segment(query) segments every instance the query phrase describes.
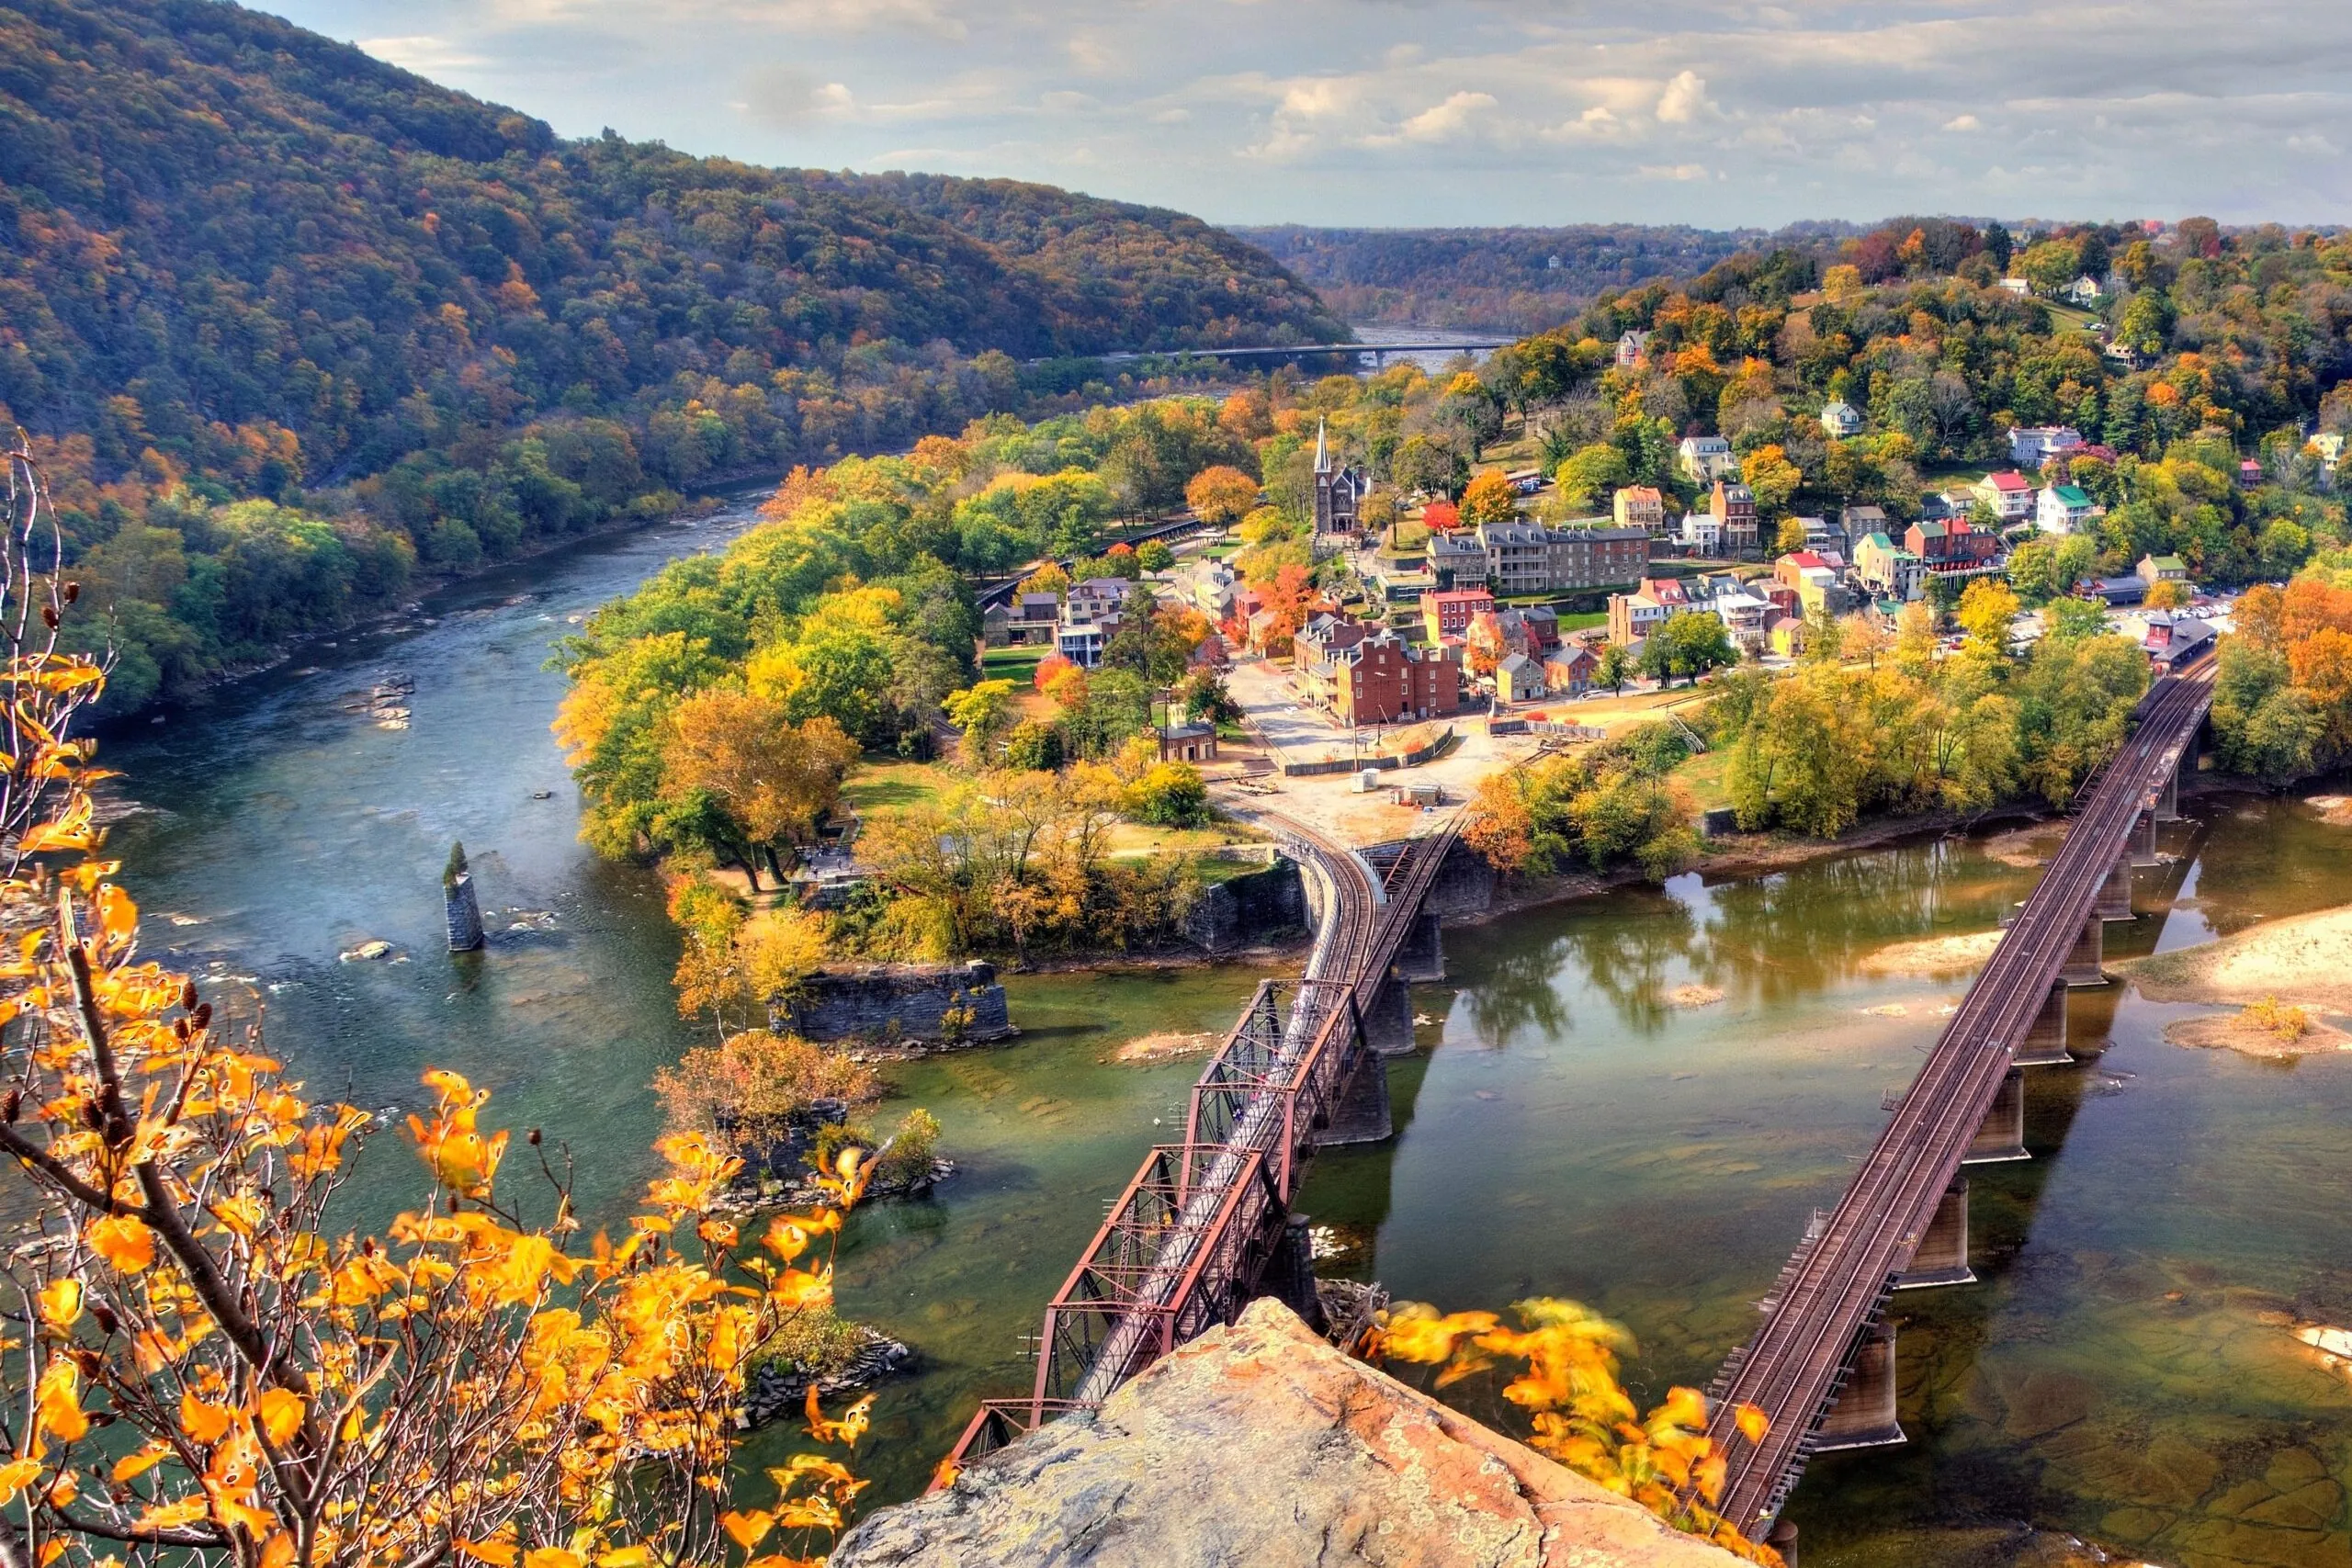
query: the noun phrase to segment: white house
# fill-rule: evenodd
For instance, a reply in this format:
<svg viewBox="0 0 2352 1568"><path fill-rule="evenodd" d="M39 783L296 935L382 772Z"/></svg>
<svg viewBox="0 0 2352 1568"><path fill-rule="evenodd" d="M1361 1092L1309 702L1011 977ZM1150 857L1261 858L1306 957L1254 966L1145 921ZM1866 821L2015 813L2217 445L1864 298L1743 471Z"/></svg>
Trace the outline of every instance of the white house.
<svg viewBox="0 0 2352 1568"><path fill-rule="evenodd" d="M2075 533L2099 513L2090 495L2072 484L2041 488L2037 496L2035 517L2037 528L2043 533L2060 535Z"/></svg>
<svg viewBox="0 0 2352 1568"><path fill-rule="evenodd" d="M1645 359L1647 343L1651 335L1648 331L1626 331L1621 336L1615 349L1614 361L1616 367L1622 370L1630 370L1641 365ZM1552 264L1556 266L1559 258L1555 257Z"/></svg>
<svg viewBox="0 0 2352 1568"><path fill-rule="evenodd" d="M2025 278L2013 276L2005 276L1999 280L1999 288L2006 291L2020 296L2028 296L2031 288Z"/></svg>
<svg viewBox="0 0 2352 1568"><path fill-rule="evenodd" d="M2078 277L2063 291L2064 297L2071 303L2086 308L2094 305L2104 297L2104 291L2100 284L2094 277L2085 275Z"/></svg>
<svg viewBox="0 0 2352 1568"><path fill-rule="evenodd" d="M1686 475L1702 484L1710 484L1721 478L1737 478L1738 468L1729 440L1720 436L1690 436L1682 439L1678 447L1679 468Z"/></svg>
<svg viewBox="0 0 2352 1568"><path fill-rule="evenodd" d="M1680 541L1688 554L1710 558L1720 556L1722 548L1722 525L1710 512L1694 509L1684 515L1680 522Z"/></svg>
<svg viewBox="0 0 2352 1568"><path fill-rule="evenodd" d="M2007 435L2012 460L2022 468L2038 468L2052 456L2076 449L2084 445L2084 438L2075 428L2063 426L2041 426L2037 427L2010 427Z"/></svg>
<svg viewBox="0 0 2352 1568"><path fill-rule="evenodd" d="M1843 439L1860 434L1863 427L1863 416L1849 404L1839 399L1826 403L1821 411L1820 421L1826 435L1835 439Z"/></svg>

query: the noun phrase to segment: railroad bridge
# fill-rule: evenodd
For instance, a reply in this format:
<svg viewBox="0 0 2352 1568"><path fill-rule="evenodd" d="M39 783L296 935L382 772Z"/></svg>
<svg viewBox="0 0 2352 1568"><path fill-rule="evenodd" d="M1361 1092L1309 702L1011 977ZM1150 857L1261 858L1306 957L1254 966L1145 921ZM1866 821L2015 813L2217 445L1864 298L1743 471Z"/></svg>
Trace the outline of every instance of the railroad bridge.
<svg viewBox="0 0 2352 1568"><path fill-rule="evenodd" d="M1046 1312L1034 1387L1025 1397L986 1401L967 1427L953 1456L958 1465L1066 1411L1091 1408L1156 1359L1210 1328L1234 1320L1254 1296L1277 1294L1313 1324L1321 1319L1305 1222L1292 1205L1317 1147L1382 1140L1392 1134L1385 1058L1413 1050L1410 984L1442 978L1440 911L1471 856L1451 815L1423 837L1357 852L1279 818L1318 919L1304 974L1290 987L1263 981L1192 1089L1183 1142L1152 1148Z"/></svg>
<svg viewBox="0 0 2352 1568"><path fill-rule="evenodd" d="M1895 1291L1970 1282L1966 1166L2029 1157L2023 1140L2023 1070L2068 1064L2065 997L2070 988L2102 986L2102 926L2132 918L2131 868L2154 863L2154 824L2173 815L2180 774L2196 767L2197 741L2212 701L2213 665L2160 677L2139 706L2135 728L2118 754L2083 784L2068 836L1933 1046L1924 1066L1834 1209L1818 1214L1763 1302L1755 1336L1726 1360L1711 1391L1711 1435L1728 1461L1721 1513L1751 1537L1765 1537L1814 1452L1903 1442L1895 1411L1894 1331L1884 1312ZM1734 1412L1746 1403L1770 1417L1769 1430L1755 1443L1738 1434Z"/></svg>

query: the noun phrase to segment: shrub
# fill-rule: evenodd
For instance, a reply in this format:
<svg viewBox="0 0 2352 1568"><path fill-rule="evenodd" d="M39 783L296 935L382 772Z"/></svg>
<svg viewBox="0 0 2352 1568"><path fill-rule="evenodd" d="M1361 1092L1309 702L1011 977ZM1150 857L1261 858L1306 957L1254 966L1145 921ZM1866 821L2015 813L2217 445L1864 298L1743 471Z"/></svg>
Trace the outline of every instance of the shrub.
<svg viewBox="0 0 2352 1568"><path fill-rule="evenodd" d="M676 1066L657 1072L653 1085L673 1131L707 1133L721 1138L739 1153L764 1149L785 1134L788 1121L818 1099L838 1099L854 1105L872 1102L880 1097L881 1083L873 1068L798 1038L754 1029L731 1035L720 1044L690 1049Z"/></svg>

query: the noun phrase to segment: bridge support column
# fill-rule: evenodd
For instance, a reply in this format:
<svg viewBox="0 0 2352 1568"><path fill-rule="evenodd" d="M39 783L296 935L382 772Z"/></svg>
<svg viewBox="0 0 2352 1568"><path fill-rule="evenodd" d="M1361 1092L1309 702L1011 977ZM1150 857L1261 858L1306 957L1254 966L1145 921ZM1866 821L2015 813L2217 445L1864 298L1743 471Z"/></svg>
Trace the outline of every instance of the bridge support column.
<svg viewBox="0 0 2352 1568"><path fill-rule="evenodd" d="M1325 1126L1316 1134L1317 1147L1340 1146L1382 1142L1393 1136L1394 1127L1385 1059L1374 1051L1361 1051L1355 1071L1340 1082Z"/></svg>
<svg viewBox="0 0 2352 1568"><path fill-rule="evenodd" d="M1962 1160L1963 1166L2028 1159L2030 1156L2024 1144L2024 1102L2022 1072L2014 1066L2006 1073L1979 1129Z"/></svg>
<svg viewBox="0 0 2352 1568"><path fill-rule="evenodd" d="M1396 962L1396 972L1402 979L1414 983L1442 983L1446 974L1442 917L1426 909L1416 918L1405 940L1400 943Z"/></svg>
<svg viewBox="0 0 2352 1568"><path fill-rule="evenodd" d="M1314 1269L1308 1215L1294 1212L1286 1216L1283 1232L1263 1278L1261 1293L1281 1300L1318 1336L1326 1332L1327 1323L1320 1303Z"/></svg>
<svg viewBox="0 0 2352 1568"><path fill-rule="evenodd" d="M1798 1526L1783 1517L1776 1521L1765 1537L1764 1544L1772 1549L1780 1557L1785 1568L1799 1568Z"/></svg>
<svg viewBox="0 0 2352 1568"><path fill-rule="evenodd" d="M2082 988L2100 987L2108 982L2102 967L2103 951L2103 921L2095 910L2089 918L2060 970L2059 982L2069 987Z"/></svg>
<svg viewBox="0 0 2352 1568"><path fill-rule="evenodd" d="M1944 1195L1917 1247L1908 1269L1897 1279L1895 1289L1904 1290L1968 1283L1976 1280L1968 1260L1968 1182L1964 1178L1955 1180Z"/></svg>
<svg viewBox="0 0 2352 1568"><path fill-rule="evenodd" d="M1906 1440L1898 1420L1896 1398L1895 1331L1892 1323L1883 1321L1866 1331L1847 1371L1841 1394L1823 1421L1815 1448L1821 1451L1894 1445Z"/></svg>
<svg viewBox="0 0 2352 1568"><path fill-rule="evenodd" d="M2100 887L2094 903L2094 912L2101 920L2120 922L2131 921L2136 918L2133 910L2132 880L2132 860L2130 853L2119 856Z"/></svg>
<svg viewBox="0 0 2352 1568"><path fill-rule="evenodd" d="M2190 748L2184 756L2180 764L2167 772L2154 812L2154 821L2174 822L2183 820L2178 807L2179 787L2183 771L2194 771L2195 763L2194 749Z"/></svg>
<svg viewBox="0 0 2352 1568"><path fill-rule="evenodd" d="M2129 852L2134 867L2154 866L2162 863L2156 848L2157 814L2152 810L2143 810L2135 820L2129 842Z"/></svg>
<svg viewBox="0 0 2352 1568"><path fill-rule="evenodd" d="M1370 1048L1382 1056L1408 1055L1415 1050L1413 1011L1408 981L1394 971L1378 988L1363 1019L1363 1038Z"/></svg>
<svg viewBox="0 0 2352 1568"><path fill-rule="evenodd" d="M2067 1048L2067 987L2062 979L2052 984L2042 1007L2011 1059L2019 1067L2070 1065L2075 1061Z"/></svg>

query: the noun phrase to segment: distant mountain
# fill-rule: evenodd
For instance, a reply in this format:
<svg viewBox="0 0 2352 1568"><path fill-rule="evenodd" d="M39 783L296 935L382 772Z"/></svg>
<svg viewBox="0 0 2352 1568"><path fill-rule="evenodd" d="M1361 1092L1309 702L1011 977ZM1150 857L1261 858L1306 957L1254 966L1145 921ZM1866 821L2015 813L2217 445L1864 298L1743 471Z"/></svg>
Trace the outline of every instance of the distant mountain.
<svg viewBox="0 0 2352 1568"><path fill-rule="evenodd" d="M4 0L0 26L0 412L45 438L77 552L99 549L132 522L167 528L187 558L186 590L230 593L232 609L196 604L143 567L105 585L148 605L110 629L153 653L165 684L270 648L398 592L412 561L464 567L718 477L914 438L1001 407L1025 407L1045 383L1019 360L1341 333L1324 304L1261 251L1185 216L1013 183L767 170L605 136L570 142L530 117L451 91L286 22L214 0ZM345 549L339 592L279 602L293 573L274 570L222 584L199 560L264 547L282 553ZM334 526L300 537L283 518L248 511L232 525L201 513L242 497L265 497Z"/></svg>
<svg viewBox="0 0 2352 1568"><path fill-rule="evenodd" d="M1232 232L1267 252L1318 293L1336 313L1351 321L1535 333L1558 326L1603 292L1653 280L1691 278L1736 253L1780 243L1808 243L1852 231L1843 224L1807 224L1776 236L1758 230L1712 231L1682 226L1583 225L1557 228L1431 229L1428 230L1325 229L1294 226L1238 228Z"/></svg>

